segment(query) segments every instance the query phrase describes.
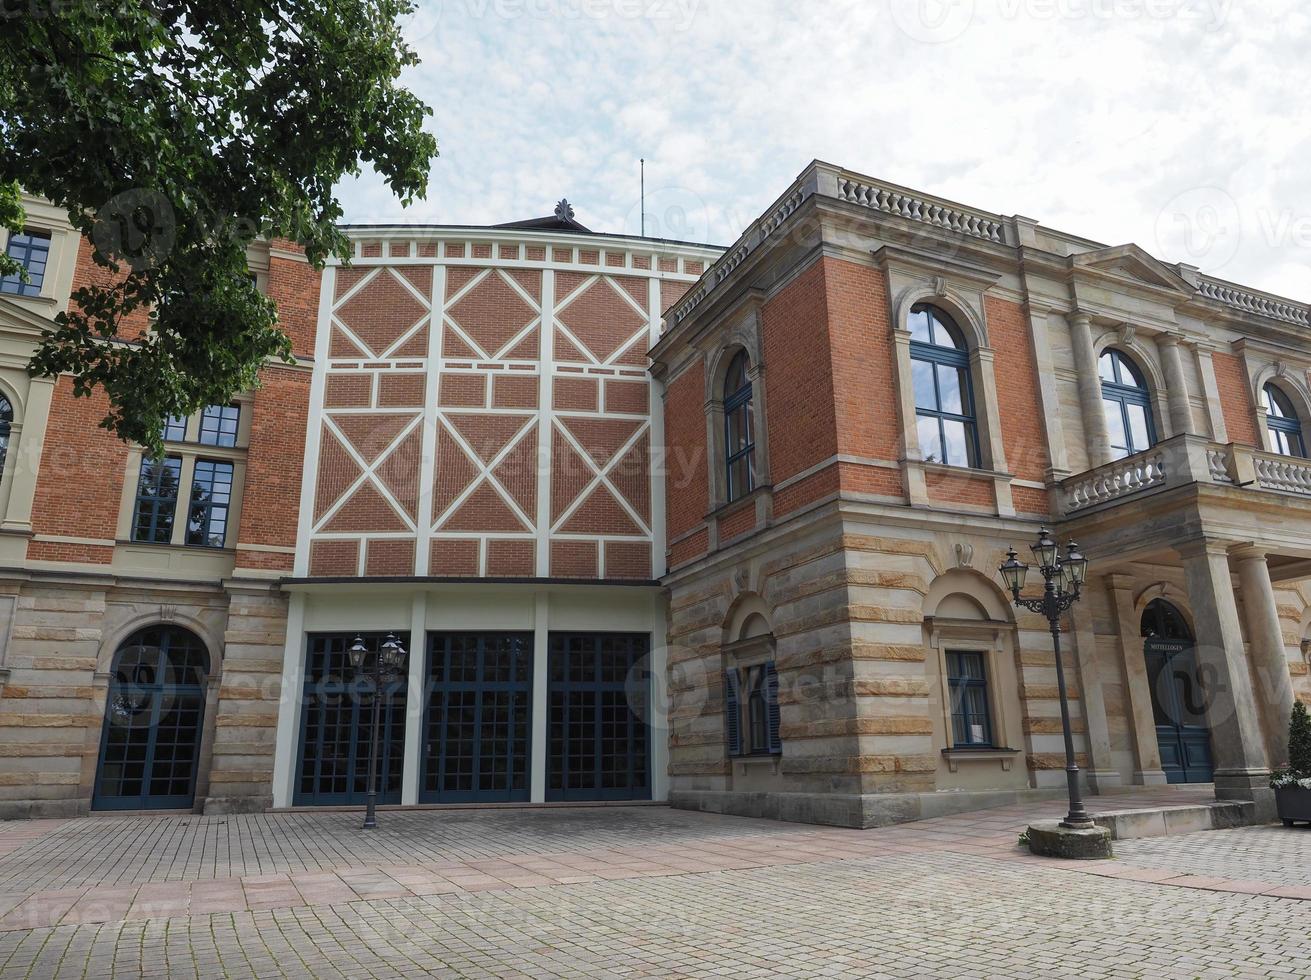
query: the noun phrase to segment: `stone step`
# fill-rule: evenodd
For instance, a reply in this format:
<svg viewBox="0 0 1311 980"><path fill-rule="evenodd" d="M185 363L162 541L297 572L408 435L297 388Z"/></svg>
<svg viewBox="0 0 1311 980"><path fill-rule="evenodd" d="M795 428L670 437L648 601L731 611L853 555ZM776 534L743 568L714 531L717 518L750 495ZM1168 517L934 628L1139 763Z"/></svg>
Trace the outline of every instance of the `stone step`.
<svg viewBox="0 0 1311 980"><path fill-rule="evenodd" d="M1246 826L1257 822L1256 804L1250 801L1216 800L1191 805L1154 807L1093 813L1094 822L1110 831L1113 839L1120 840L1153 837Z"/></svg>

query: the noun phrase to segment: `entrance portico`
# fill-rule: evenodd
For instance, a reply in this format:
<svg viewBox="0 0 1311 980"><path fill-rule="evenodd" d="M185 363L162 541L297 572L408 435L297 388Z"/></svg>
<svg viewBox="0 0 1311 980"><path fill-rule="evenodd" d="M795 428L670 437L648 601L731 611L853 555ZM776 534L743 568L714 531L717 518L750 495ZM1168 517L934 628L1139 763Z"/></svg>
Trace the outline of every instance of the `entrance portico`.
<svg viewBox="0 0 1311 980"><path fill-rule="evenodd" d="M1311 547L1304 529L1311 525L1311 492L1295 490L1290 480L1274 485L1271 467L1311 466L1235 445L1219 445L1186 434L1066 481L1064 534L1078 538L1085 551L1097 559L1091 572L1105 584L1097 600L1113 622L1117 655L1090 657L1083 683L1122 686L1123 697L1107 707L1109 727L1122 736L1107 749L1112 759L1092 759L1093 769L1121 768L1134 784L1199 779L1212 766L1217 797L1270 802L1269 771L1284 763L1287 718L1295 696L1293 679L1307 674L1300 650L1291 656L1279 593L1298 589L1298 580L1307 576ZM1160 636L1149 629L1143 615L1167 602L1191 628L1189 636Z"/></svg>

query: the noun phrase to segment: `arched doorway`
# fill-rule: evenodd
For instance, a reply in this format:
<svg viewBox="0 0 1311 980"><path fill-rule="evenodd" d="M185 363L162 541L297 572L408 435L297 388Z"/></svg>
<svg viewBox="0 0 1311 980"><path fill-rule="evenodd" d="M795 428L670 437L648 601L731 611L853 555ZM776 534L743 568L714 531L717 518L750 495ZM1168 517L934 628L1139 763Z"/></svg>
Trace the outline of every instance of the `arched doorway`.
<svg viewBox="0 0 1311 980"><path fill-rule="evenodd" d="M162 625L142 629L123 642L116 652L109 688L93 802L94 810L190 808L193 802L210 656L201 640L188 630Z"/></svg>
<svg viewBox="0 0 1311 980"><path fill-rule="evenodd" d="M1145 608L1141 622L1144 650L1162 767L1170 783L1212 782L1213 764L1207 716L1210 702L1209 686L1199 667L1193 636L1178 609L1164 599L1155 599Z"/></svg>

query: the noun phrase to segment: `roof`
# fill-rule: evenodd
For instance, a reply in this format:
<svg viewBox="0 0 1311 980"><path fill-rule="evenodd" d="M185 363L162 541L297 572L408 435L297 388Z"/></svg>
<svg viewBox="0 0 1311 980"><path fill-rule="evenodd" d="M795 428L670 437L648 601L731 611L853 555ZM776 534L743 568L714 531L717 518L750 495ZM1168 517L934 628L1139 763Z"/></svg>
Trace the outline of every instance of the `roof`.
<svg viewBox="0 0 1311 980"><path fill-rule="evenodd" d="M492 227L508 229L527 229L569 232L587 234L593 234L592 230L583 225L575 219L575 211L566 198L562 199L556 206L553 215L499 224Z"/></svg>

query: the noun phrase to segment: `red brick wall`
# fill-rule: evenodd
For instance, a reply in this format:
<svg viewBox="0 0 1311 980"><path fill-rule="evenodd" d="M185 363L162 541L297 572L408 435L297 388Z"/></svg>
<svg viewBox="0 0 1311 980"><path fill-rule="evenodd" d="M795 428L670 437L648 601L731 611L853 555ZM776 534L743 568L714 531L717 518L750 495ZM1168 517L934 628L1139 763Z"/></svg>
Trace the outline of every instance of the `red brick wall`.
<svg viewBox="0 0 1311 980"><path fill-rule="evenodd" d="M1046 436L1037 365L1033 357L1028 319L1021 305L985 295L985 308L991 345L995 353L994 371L999 393L998 407L1007 467L1014 476L1029 481L1045 481L1050 459Z"/></svg>
<svg viewBox="0 0 1311 980"><path fill-rule="evenodd" d="M108 398L98 390L90 398L74 398L71 378L61 377L56 381L34 498L32 520L35 534L115 540L129 447L98 424L109 411ZM112 558L112 549L52 543L30 542L27 555L34 559L108 563Z"/></svg>
<svg viewBox="0 0 1311 980"><path fill-rule="evenodd" d="M901 455L901 439L893 347L885 276L880 270L840 260L824 259L824 268L834 390L837 415L836 435L839 453L896 461Z"/></svg>
<svg viewBox="0 0 1311 980"><path fill-rule="evenodd" d="M1248 380L1241 358L1232 354L1215 352L1212 356L1229 441L1259 448L1262 444L1249 389Z"/></svg>
<svg viewBox="0 0 1311 980"><path fill-rule="evenodd" d="M312 357L314 352L319 300L321 273L313 269L305 261L282 258L276 255L271 255L267 293L277 306L280 327L291 339L294 354L301 357ZM294 243L278 240L273 243L275 248L300 251Z"/></svg>
<svg viewBox="0 0 1311 980"><path fill-rule="evenodd" d="M762 311L764 359L766 367L767 433L771 481L776 484L837 453L838 442L834 400L834 378L826 300L825 274L830 262L814 263L766 303ZM845 323L840 334L844 340L851 327Z"/></svg>
<svg viewBox="0 0 1311 980"><path fill-rule="evenodd" d="M295 547L299 510L299 499L311 377L308 371L270 365L261 371L261 385L254 397L246 476L238 538L237 566L291 570L293 555L239 550L241 544L288 547Z"/></svg>
<svg viewBox="0 0 1311 980"><path fill-rule="evenodd" d="M926 475L926 490L931 501L949 504L963 504L991 508L995 505L995 498L993 480L989 477L970 475L963 471L959 472L930 471Z"/></svg>
<svg viewBox="0 0 1311 980"><path fill-rule="evenodd" d="M704 375L698 362L668 384L665 395L665 435L667 450L665 465L667 524L669 539L677 538L704 521L709 493L706 438Z"/></svg>

